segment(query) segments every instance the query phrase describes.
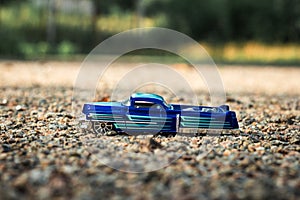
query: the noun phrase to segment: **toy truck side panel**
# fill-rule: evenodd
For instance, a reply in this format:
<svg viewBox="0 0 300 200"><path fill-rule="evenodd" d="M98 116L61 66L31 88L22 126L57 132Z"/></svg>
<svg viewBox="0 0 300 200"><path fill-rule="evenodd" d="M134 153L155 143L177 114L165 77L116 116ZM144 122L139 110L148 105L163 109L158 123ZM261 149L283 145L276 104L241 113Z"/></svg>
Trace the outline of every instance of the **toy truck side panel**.
<svg viewBox="0 0 300 200"><path fill-rule="evenodd" d="M232 120L231 120L230 116L233 112L226 112L226 114L222 113L208 113L200 112L202 113L188 112L182 112L180 119L180 127L183 128L200 128L209 129L207 128L214 129L229 129L234 128L237 126L234 124L232 124Z"/></svg>

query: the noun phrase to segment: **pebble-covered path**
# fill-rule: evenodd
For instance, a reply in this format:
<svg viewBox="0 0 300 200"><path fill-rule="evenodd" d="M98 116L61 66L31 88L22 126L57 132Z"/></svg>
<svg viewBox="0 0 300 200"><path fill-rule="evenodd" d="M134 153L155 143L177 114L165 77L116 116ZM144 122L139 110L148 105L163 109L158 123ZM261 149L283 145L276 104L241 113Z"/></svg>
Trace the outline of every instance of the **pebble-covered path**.
<svg viewBox="0 0 300 200"><path fill-rule="evenodd" d="M70 113L71 109L72 88L64 87L49 88L41 87L6 87L0 89L0 199L131 199L300 199L300 101L299 96L240 94L231 94L227 96L227 102L237 113L240 126L240 130L227 133L221 136L188 136L180 135L173 137L148 137L142 141L140 136L102 136L101 140L109 147L116 145L124 147L124 154L134 157L137 153L164 156L164 147L173 147L181 156L166 167L147 173L128 173L116 170L106 166L95 156L98 152L91 151L82 138L86 134L76 129L74 118ZM199 149L208 139L214 148L203 156L199 156ZM110 156L111 148L101 148L102 155ZM153 169L150 159L145 169ZM205 104L206 96L199 96Z"/></svg>

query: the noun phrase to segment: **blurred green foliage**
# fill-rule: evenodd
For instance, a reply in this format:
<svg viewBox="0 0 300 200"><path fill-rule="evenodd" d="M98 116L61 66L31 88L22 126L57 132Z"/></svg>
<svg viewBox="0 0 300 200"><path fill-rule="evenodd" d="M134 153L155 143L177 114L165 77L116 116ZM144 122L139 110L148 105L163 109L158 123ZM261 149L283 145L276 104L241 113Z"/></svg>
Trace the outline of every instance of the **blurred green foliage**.
<svg viewBox="0 0 300 200"><path fill-rule="evenodd" d="M151 4L148 12L149 16L165 12L168 19L167 26L174 29L184 32L196 39L207 40L214 42L224 42L229 40L238 41L256 40L266 42L300 42L300 0L208 0L183 0L155 0L155 3Z"/></svg>
<svg viewBox="0 0 300 200"><path fill-rule="evenodd" d="M210 53L221 61L227 56L223 56L225 50L231 49L231 52L236 52L233 47L227 48L226 44L231 43L243 46L249 42L264 44L268 46L275 44L276 48L288 43L292 49L299 49L300 39L300 0L294 0L183 0L88 0L93 6L92 12L87 14L75 12L64 12L56 8L51 10L49 2L56 0L44 0L44 6L38 6L32 2L39 0L0 0L0 57L23 58L27 59L36 58L45 58L50 55L61 55L66 57L76 54L85 54L91 51L95 46L108 37L121 31L133 28L147 26L160 26L174 29L187 34L196 40L204 42ZM297 62L297 54L285 57ZM241 57L225 54L231 59ZM246 53L243 57L247 60L250 56ZM53 19L49 18L52 14Z"/></svg>

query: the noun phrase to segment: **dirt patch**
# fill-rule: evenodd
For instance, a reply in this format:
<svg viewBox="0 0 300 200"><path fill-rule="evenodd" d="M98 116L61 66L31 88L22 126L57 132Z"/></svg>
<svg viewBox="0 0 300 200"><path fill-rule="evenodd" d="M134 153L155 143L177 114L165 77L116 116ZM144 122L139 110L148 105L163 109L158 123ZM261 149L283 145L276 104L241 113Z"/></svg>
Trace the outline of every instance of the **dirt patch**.
<svg viewBox="0 0 300 200"><path fill-rule="evenodd" d="M295 95L300 94L300 86L299 82L300 72L300 68L296 67L290 67L286 68L267 66L268 67L252 66L222 66L218 68L225 88L228 93L249 93L275 95ZM77 77L81 64L80 62L1 62L0 65L1 72L0 77L0 84L2 87L11 86L33 86L37 85L44 86L61 86L72 87ZM142 63L118 63L113 65L112 65L103 78L103 80L106 84L106 87L111 87L130 69L134 66L140 65ZM205 91L208 91L204 79L199 79L199 75L192 68L185 65L177 65L179 64L170 66L175 70L184 76L185 79L192 85L193 89Z"/></svg>

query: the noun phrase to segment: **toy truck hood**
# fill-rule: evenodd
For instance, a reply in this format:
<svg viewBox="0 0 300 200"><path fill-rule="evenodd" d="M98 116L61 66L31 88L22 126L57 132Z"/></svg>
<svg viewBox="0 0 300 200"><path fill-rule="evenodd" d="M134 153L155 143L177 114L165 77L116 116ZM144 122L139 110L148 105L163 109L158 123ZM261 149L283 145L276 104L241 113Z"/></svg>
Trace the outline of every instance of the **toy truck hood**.
<svg viewBox="0 0 300 200"><path fill-rule="evenodd" d="M125 106L120 102L89 102L91 103L86 103L84 104L82 112L85 113L91 113L96 112L100 110L111 110L113 106L115 108L121 108Z"/></svg>
<svg viewBox="0 0 300 200"><path fill-rule="evenodd" d="M90 103L85 103L85 105L98 106L122 106L122 103L120 102L88 102Z"/></svg>

